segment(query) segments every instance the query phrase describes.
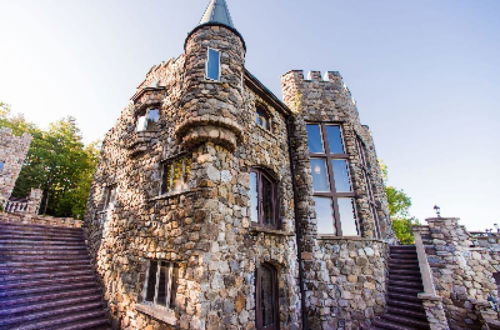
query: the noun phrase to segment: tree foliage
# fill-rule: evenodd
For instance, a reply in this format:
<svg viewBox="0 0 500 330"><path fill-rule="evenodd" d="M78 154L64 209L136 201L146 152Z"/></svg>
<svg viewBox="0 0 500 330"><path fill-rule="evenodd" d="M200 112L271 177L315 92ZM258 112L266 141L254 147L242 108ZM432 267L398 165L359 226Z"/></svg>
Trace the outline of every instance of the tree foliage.
<svg viewBox="0 0 500 330"><path fill-rule="evenodd" d="M412 226L418 224L419 224L418 220L410 215L409 210L412 204L411 198L401 189L386 185L385 190L387 196L389 211L393 229L398 240L403 244L414 244L414 237L412 231ZM388 167L381 161L379 161L380 166L385 183L387 183L388 177Z"/></svg>
<svg viewBox="0 0 500 330"><path fill-rule="evenodd" d="M0 104L0 126L12 127L14 134L19 135L26 132L33 136L33 140L13 193L14 197L24 197L28 195L31 188L39 188L43 190L43 198L41 208L41 212L45 214L62 217L73 217L81 219L83 216L92 178L98 161L98 150L96 142L85 147L74 117L67 117L50 124L48 129L44 130L31 123L27 122L21 115L13 116L10 112L10 108L4 104Z"/></svg>

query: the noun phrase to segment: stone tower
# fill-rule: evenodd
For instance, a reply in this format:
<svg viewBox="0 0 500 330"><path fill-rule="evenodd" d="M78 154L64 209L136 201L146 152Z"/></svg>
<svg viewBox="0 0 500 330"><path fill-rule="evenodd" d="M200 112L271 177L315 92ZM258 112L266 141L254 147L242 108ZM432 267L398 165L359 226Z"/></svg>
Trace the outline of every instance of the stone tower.
<svg viewBox="0 0 500 330"><path fill-rule="evenodd" d="M199 24L187 36L184 54L153 66L104 140L100 162L92 186L85 219L90 247L98 273L102 279L110 312L117 326L126 329L163 328L200 329L267 329L334 328L341 324L357 327L384 311L386 245L392 236L387 220L381 180L369 131L359 123L357 111L338 74L333 73L324 81L314 72L311 80L306 80L301 72L293 71L283 76L284 104L244 67L246 48L244 40L234 26L225 0L212 0ZM344 180L348 191L316 193L314 186L321 171L310 165L310 157L330 159L339 171L330 174ZM311 154L312 125L327 132L333 126L343 150L336 154Z"/></svg>
<svg viewBox="0 0 500 330"><path fill-rule="evenodd" d="M26 133L19 137L12 134L11 130L7 128L0 128L0 205L3 205L10 197L18 176L20 172L31 143L32 137Z"/></svg>

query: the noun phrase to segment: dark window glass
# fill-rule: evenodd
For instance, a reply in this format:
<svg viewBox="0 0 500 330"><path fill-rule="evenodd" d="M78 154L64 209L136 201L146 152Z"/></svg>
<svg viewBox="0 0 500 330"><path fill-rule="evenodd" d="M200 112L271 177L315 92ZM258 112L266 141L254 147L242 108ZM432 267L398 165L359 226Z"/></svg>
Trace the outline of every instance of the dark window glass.
<svg viewBox="0 0 500 330"><path fill-rule="evenodd" d="M327 135L328 139L328 143L330 151L330 153L335 154L343 154L345 153L340 126L336 125L327 125L326 128Z"/></svg>
<svg viewBox="0 0 500 330"><path fill-rule="evenodd" d="M256 124L267 130L270 130L271 128L270 122L270 118L266 111L260 107L258 107L256 113Z"/></svg>
<svg viewBox="0 0 500 330"><path fill-rule="evenodd" d="M273 227L277 228L279 226L278 217L279 212L278 208L277 189L277 182L262 170L258 169L252 169L250 176L250 215L252 221L261 225Z"/></svg>
<svg viewBox="0 0 500 330"><path fill-rule="evenodd" d="M147 287L146 298L145 300L150 302L154 302L156 286L156 282L157 274L158 263L155 261L151 261L150 264L148 277L147 282Z"/></svg>
<svg viewBox="0 0 500 330"><path fill-rule="evenodd" d="M148 276L146 282L146 286L145 301L155 305L174 308L175 303L175 298L177 287L177 278L178 268L175 264L168 262L150 261L150 266Z"/></svg>
<svg viewBox="0 0 500 330"><path fill-rule="evenodd" d="M220 52L216 50L212 49L209 48L208 53L207 66L207 70L206 74L208 79L216 81L220 80Z"/></svg>
<svg viewBox="0 0 500 330"><path fill-rule="evenodd" d="M335 187L337 192L350 192L352 191L347 160L341 159L333 159L332 162L333 174L334 172Z"/></svg>
<svg viewBox="0 0 500 330"><path fill-rule="evenodd" d="M336 230L334 225L333 210L332 198L328 197L314 197L317 225L317 229L319 233L330 234L336 234Z"/></svg>
<svg viewBox="0 0 500 330"><path fill-rule="evenodd" d="M356 223L354 199L350 198L338 198L340 220L342 227L342 232L344 236L357 236L358 232Z"/></svg>
<svg viewBox="0 0 500 330"><path fill-rule="evenodd" d="M256 328L266 330L275 330L279 329L279 317L278 294L277 271L270 265L264 264L257 270L256 281Z"/></svg>
<svg viewBox="0 0 500 330"><path fill-rule="evenodd" d="M313 187L315 192L326 192L330 191L330 187L329 183L326 163L325 159L317 158L312 158L310 161L312 177L313 179Z"/></svg>
<svg viewBox="0 0 500 330"><path fill-rule="evenodd" d="M307 125L308 143L309 151L312 153L324 153L324 149L321 134L320 126L318 125Z"/></svg>

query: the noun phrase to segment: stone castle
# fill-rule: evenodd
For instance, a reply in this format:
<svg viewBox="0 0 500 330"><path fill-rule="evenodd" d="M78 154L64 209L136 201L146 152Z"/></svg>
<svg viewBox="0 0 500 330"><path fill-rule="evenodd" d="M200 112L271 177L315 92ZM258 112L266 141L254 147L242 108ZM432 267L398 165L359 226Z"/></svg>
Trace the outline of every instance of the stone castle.
<svg viewBox="0 0 500 330"><path fill-rule="evenodd" d="M105 298L115 329L369 329L426 329L473 328L496 318L484 302L497 296L494 277L500 270L496 238L486 237L478 252L468 253L473 239L451 219L440 218L421 228L417 246L398 246L390 224L386 197L371 132L360 120L356 104L338 72L311 72L307 78L302 71L293 70L282 75L283 101L279 99L245 68L246 43L234 26L225 0L212 0L200 22L187 36L183 54L151 68L127 107L104 139L100 161L91 190L85 221L90 253L103 286ZM466 287L455 295L453 281L462 281Z"/></svg>

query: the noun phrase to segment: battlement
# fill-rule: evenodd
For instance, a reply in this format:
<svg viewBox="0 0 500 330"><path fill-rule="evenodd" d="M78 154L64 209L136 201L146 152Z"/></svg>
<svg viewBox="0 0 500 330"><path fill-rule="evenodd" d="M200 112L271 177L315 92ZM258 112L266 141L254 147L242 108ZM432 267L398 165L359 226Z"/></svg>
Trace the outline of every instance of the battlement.
<svg viewBox="0 0 500 330"><path fill-rule="evenodd" d="M297 82L306 82L310 81L329 82L337 84L343 84L343 79L341 75L338 71L326 71L323 75L321 71L312 70L306 72L303 70L291 70L282 76L283 79L291 79Z"/></svg>
<svg viewBox="0 0 500 330"><path fill-rule="evenodd" d="M32 137L30 134L26 133L22 134L24 135L18 136L14 135L12 129L10 128L4 127L0 127L0 141L11 144L14 143L24 145L28 145L31 143Z"/></svg>

